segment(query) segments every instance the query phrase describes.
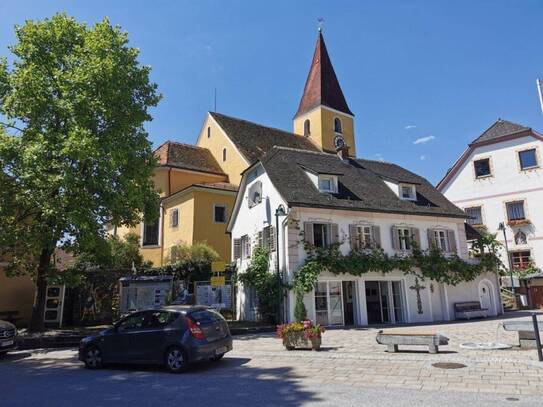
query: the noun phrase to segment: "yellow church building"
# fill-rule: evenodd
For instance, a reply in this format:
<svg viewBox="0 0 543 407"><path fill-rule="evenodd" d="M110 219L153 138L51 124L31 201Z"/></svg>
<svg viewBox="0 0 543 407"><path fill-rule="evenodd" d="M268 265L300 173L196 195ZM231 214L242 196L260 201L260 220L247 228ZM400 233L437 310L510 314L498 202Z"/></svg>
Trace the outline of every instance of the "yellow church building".
<svg viewBox="0 0 543 407"><path fill-rule="evenodd" d="M140 237L141 251L145 259L152 261L154 266L167 265L171 248L181 242L189 244L205 241L217 251L223 261L229 262L231 258L231 246L230 237L226 232L226 226L234 204L242 172L276 146L307 150L336 152L342 150L352 156L356 154L354 136L354 117L347 104L330 60L322 35L319 31L313 58L301 100L293 121L293 133L213 112L208 111L195 146L168 140L155 150L159 164L154 173L154 183L161 197L160 216L157 221L150 223L143 222L134 230ZM112 232L121 236L128 232L125 227Z"/></svg>

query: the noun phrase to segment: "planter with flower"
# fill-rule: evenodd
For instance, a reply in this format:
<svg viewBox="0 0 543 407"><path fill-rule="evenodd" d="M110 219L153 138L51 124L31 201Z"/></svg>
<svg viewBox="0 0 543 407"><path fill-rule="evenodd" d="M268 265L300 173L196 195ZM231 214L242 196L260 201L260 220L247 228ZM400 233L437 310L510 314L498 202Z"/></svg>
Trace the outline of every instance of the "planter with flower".
<svg viewBox="0 0 543 407"><path fill-rule="evenodd" d="M517 227L529 225L531 224L531 221L528 219L513 219L515 220L510 220L506 223L511 227Z"/></svg>
<svg viewBox="0 0 543 407"><path fill-rule="evenodd" d="M287 350L300 349L307 349L320 350L322 333L326 330L320 325L315 325L309 320L301 322L296 322L280 325L277 326L277 336L282 339L284 345Z"/></svg>

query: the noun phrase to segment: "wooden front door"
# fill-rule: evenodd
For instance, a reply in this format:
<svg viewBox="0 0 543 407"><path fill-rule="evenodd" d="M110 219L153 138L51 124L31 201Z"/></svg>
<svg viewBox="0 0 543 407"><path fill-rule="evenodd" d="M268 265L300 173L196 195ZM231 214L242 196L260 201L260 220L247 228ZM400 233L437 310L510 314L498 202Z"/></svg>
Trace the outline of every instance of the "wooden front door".
<svg viewBox="0 0 543 407"><path fill-rule="evenodd" d="M532 286L529 288L531 304L533 308L543 308L543 286Z"/></svg>

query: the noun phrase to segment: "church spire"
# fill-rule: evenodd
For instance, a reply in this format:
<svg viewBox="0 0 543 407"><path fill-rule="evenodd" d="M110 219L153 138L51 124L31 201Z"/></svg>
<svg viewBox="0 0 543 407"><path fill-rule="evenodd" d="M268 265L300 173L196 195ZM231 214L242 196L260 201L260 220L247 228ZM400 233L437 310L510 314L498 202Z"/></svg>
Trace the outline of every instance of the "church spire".
<svg viewBox="0 0 543 407"><path fill-rule="evenodd" d="M348 106L335 73L329 56L326 47L322 33L320 28L311 67L306 82L303 95L300 102L299 107L294 117L297 117L317 107L322 105L349 115L353 115Z"/></svg>

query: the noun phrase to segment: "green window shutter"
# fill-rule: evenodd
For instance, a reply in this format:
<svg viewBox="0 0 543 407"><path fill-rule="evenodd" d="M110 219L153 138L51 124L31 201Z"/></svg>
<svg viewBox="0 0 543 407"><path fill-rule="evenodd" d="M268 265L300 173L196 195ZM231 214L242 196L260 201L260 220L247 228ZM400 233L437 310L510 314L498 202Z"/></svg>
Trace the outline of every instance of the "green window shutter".
<svg viewBox="0 0 543 407"><path fill-rule="evenodd" d="M359 249L357 234L357 225L353 224L349 225L349 235L351 247L351 251L355 251Z"/></svg>
<svg viewBox="0 0 543 407"><path fill-rule="evenodd" d="M272 226L270 226L269 229L269 237L270 235L269 242L269 248L270 252L272 252L276 250L276 245L277 241L276 234L276 228Z"/></svg>
<svg viewBox="0 0 543 407"><path fill-rule="evenodd" d="M312 245L314 244L313 229L313 223L309 222L305 222L304 225L304 238L306 242Z"/></svg>
<svg viewBox="0 0 543 407"><path fill-rule="evenodd" d="M334 244L338 242L339 240L338 225L336 224L330 224L330 240L331 244Z"/></svg>
<svg viewBox="0 0 543 407"><path fill-rule="evenodd" d="M399 239L399 235L398 228L395 226L394 225L391 229L392 243L392 248L397 251L400 249Z"/></svg>
<svg viewBox="0 0 543 407"><path fill-rule="evenodd" d="M234 239L233 243L234 259L236 260L240 258L241 256L241 239Z"/></svg>
<svg viewBox="0 0 543 407"><path fill-rule="evenodd" d="M451 254L452 253L457 253L457 248L455 234L454 230L447 230L449 246Z"/></svg>
<svg viewBox="0 0 543 407"><path fill-rule="evenodd" d="M372 237L374 244L375 242L376 247L380 248L381 246L381 245L380 226L372 226Z"/></svg>
<svg viewBox="0 0 543 407"><path fill-rule="evenodd" d="M420 250L421 243L420 240L420 232L418 228L410 228L410 234L411 238L417 245Z"/></svg>

